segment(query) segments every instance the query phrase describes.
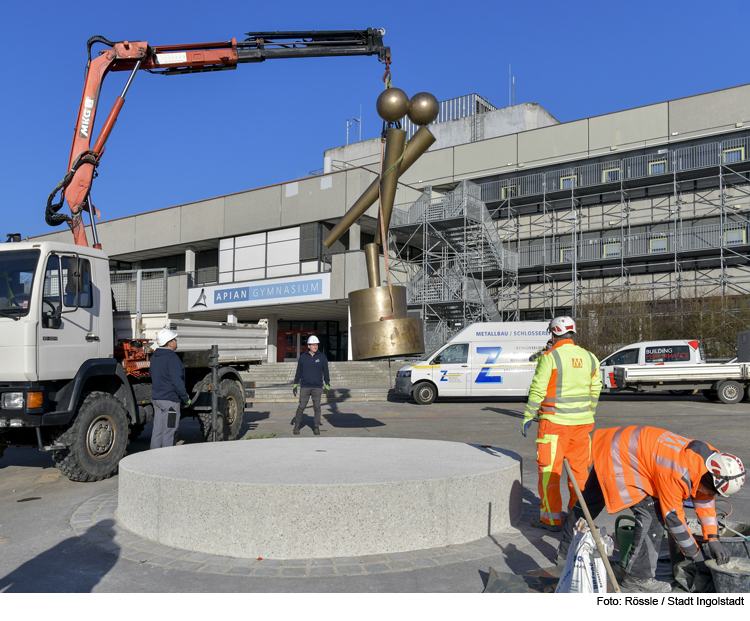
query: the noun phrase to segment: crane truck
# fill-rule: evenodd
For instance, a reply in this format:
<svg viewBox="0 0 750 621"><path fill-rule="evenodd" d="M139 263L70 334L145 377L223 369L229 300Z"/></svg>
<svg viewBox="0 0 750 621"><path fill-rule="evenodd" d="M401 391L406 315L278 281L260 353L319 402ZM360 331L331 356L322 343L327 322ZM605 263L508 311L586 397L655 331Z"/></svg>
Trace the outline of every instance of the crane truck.
<svg viewBox="0 0 750 621"><path fill-rule="evenodd" d="M148 342L140 321L133 318L131 334L118 333L115 323L108 257L97 239L96 218L100 214L91 201L91 185L108 140L136 74L140 71L170 75L236 69L238 64L262 62L270 59L374 55L389 68L391 50L383 45L384 29L363 30L337 31L252 32L242 41L160 46L141 41L112 41L96 36L88 40L88 63L67 172L48 198L44 220L53 227L67 223L73 232L73 243L31 240L0 245L0 456L8 445L35 447L50 454L59 470L73 481L95 481L114 475L130 439L137 436L153 417ZM260 361L266 350L267 325L238 325L164 318L163 326L192 336L180 340L179 353L186 368L186 387L193 403L181 415L199 418L205 439L232 440L238 436L246 403L241 368ZM92 135L103 78L111 71L129 71L126 87L113 105L92 147ZM219 396L217 423L213 426L211 390ZM82 213L89 212L93 243L89 246ZM91 47L101 43L108 48L92 60ZM218 355L209 360L210 345L218 345ZM71 215L58 213L67 200ZM218 384L212 382L212 373L218 365Z"/></svg>

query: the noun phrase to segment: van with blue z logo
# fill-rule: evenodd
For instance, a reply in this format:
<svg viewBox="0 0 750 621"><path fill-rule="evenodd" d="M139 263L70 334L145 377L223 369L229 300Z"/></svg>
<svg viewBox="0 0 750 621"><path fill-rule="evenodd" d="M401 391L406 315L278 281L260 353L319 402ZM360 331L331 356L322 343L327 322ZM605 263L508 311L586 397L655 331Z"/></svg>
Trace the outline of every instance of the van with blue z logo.
<svg viewBox="0 0 750 621"><path fill-rule="evenodd" d="M412 396L418 404L431 404L437 397L492 397L509 396L526 397L536 368L536 362L529 360L530 356L545 347L550 336L547 330L549 322L499 322L472 324L455 335L443 346L414 363L403 367L397 372L395 392L405 396Z"/></svg>

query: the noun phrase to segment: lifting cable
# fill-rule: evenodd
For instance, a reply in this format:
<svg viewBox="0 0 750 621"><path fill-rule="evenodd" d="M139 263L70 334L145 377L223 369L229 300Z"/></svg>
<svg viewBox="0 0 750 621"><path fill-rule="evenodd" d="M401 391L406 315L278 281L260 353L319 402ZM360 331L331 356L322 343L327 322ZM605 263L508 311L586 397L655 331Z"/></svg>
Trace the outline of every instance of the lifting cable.
<svg viewBox="0 0 750 621"><path fill-rule="evenodd" d="M391 310L391 315L380 317L380 321L390 320L394 319L395 311L391 275L389 266L388 249L388 242L386 233L384 217L382 205L382 184L385 178L399 167L406 150L406 144L400 157L383 173L384 154L384 150L386 139L386 128L384 127L381 139L381 175L378 187L378 198L381 241L383 248L383 254L388 285ZM385 85L385 89L392 88L391 74L390 67L391 60L388 56L385 60L386 70L382 78Z"/></svg>
<svg viewBox="0 0 750 621"><path fill-rule="evenodd" d="M45 213L45 220L49 226L56 226L73 220L68 215L56 213L63 207L65 190L80 167L85 164L91 164L95 170L99 163L97 153L88 149L79 154L74 161L73 164L62 180L54 189L48 198ZM62 191L59 202L53 204L54 198L58 191Z"/></svg>

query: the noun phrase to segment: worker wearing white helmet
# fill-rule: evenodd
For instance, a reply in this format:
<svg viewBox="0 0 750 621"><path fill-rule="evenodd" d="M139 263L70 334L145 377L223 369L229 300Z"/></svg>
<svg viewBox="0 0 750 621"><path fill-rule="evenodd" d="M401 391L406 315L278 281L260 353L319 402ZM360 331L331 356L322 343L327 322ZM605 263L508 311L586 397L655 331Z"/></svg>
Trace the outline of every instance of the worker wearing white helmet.
<svg viewBox="0 0 750 621"><path fill-rule="evenodd" d="M157 333L156 342L157 348L151 358L149 373L152 379L152 402L154 409L154 420L150 448L155 449L174 445L179 424L181 403L191 405L191 400L185 388L185 368L180 359L175 352L177 348L177 333L172 330L165 328Z"/></svg>
<svg viewBox="0 0 750 621"><path fill-rule="evenodd" d="M595 412L602 386L598 361L594 354L575 344L576 326L572 317L555 317L549 324L552 346L541 355L529 391L528 401L524 414L522 432L525 437L533 420L538 414L537 459L539 478L538 488L541 500L540 516L531 518L531 526L557 532L562 529L563 509L560 485L564 456L568 461L580 486L586 482L590 460L590 434L593 429ZM576 500L573 484L569 482L569 510Z"/></svg>
<svg viewBox="0 0 750 621"><path fill-rule="evenodd" d="M654 579L664 529L669 531L685 557L697 562L705 559L688 525L683 507L690 500L700 523L706 551L720 565L730 560L732 553L721 543L714 499L717 495L725 497L738 492L743 486L746 474L741 460L735 455L721 452L704 441L687 438L667 430L646 426L627 426L594 431L592 443L592 468L583 488L583 499L594 520L604 508L611 514L630 508L636 518L631 551L625 566L625 575L621 584L630 591L671 592L671 584ZM557 558L558 566L566 559L573 536L575 523L584 513L580 503L575 503L565 524Z"/></svg>
<svg viewBox="0 0 750 621"><path fill-rule="evenodd" d="M299 404L295 415L293 433L299 436L302 414L308 403L312 397L314 413L314 424L313 431L314 435L320 435L320 427L321 413L320 404L323 386L329 392L330 384L328 361L324 353L318 351L320 340L313 334L307 340L307 351L300 355L294 380L293 393L296 397L301 383L301 389L299 393Z"/></svg>

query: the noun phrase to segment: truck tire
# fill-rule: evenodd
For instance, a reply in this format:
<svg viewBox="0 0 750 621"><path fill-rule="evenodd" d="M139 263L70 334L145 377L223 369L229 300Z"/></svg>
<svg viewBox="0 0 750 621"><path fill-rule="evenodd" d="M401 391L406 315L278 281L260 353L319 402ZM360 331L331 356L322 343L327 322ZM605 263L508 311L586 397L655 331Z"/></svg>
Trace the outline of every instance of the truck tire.
<svg viewBox="0 0 750 621"><path fill-rule="evenodd" d="M58 469L68 478L73 481L87 482L105 479L115 474L120 460L125 456L128 440L128 421L126 411L120 402L108 393L95 391L83 394L75 418L62 432L56 435L55 443L67 445L66 449L52 452L52 457Z"/></svg>
<svg viewBox="0 0 750 621"><path fill-rule="evenodd" d="M137 440L143 432L145 428L145 424L135 424L130 426L129 431L128 438L130 442Z"/></svg>
<svg viewBox="0 0 750 621"><path fill-rule="evenodd" d="M437 391L434 385L429 382L420 382L412 389L412 396L419 405L428 405L433 403L437 396Z"/></svg>
<svg viewBox="0 0 750 621"><path fill-rule="evenodd" d="M229 441L237 439L241 430L243 420L245 399L237 382L229 379L220 381L218 392L221 410L217 418L217 441ZM203 436L205 441L213 441L212 424L212 412L199 412L199 420Z"/></svg>
<svg viewBox="0 0 750 621"><path fill-rule="evenodd" d="M701 392L706 399L712 402L718 402L719 400L717 391L708 389L703 389Z"/></svg>
<svg viewBox="0 0 750 621"><path fill-rule="evenodd" d="M725 404L735 404L741 401L744 395L744 387L736 381L725 381L721 383L720 382L717 393L718 399Z"/></svg>

